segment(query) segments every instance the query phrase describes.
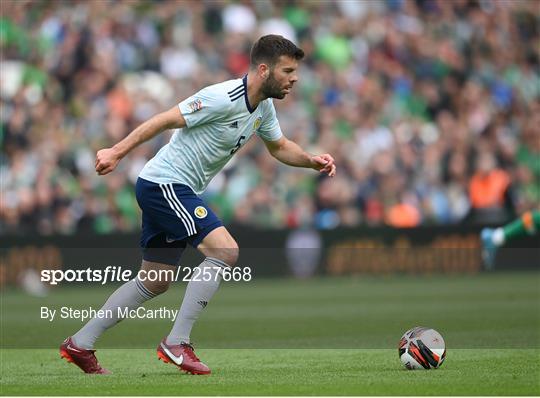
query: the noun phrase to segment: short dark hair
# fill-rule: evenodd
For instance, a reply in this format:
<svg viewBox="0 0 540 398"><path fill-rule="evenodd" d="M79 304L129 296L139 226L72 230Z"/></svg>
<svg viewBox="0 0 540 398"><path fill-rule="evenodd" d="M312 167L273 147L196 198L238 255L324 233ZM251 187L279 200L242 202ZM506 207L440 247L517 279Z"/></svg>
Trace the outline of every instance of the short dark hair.
<svg viewBox="0 0 540 398"><path fill-rule="evenodd" d="M271 34L271 35L262 36L257 42L255 42L251 50L250 59L251 68L256 68L261 63L267 63L272 68L278 61L280 56L287 56L300 61L304 56L304 51L295 45L294 43L280 35L275 35Z"/></svg>

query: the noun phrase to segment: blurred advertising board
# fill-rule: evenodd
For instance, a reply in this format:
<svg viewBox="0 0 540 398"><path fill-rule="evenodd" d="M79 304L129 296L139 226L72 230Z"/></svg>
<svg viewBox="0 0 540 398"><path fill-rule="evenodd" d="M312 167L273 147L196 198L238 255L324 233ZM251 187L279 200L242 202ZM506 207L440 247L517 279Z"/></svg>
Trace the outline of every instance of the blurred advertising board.
<svg viewBox="0 0 540 398"><path fill-rule="evenodd" d="M474 273L482 271L478 228L468 227L426 227L410 229L371 228L343 228L321 231L307 229L291 230L263 230L231 225L229 229L239 243L240 249L239 266L252 268L255 277L273 277L290 276L306 278L316 275L338 275L366 274L383 275L387 274ZM141 254L138 244L139 234L115 234L109 235L38 236L3 236L0 251L0 281L1 285L17 283L28 270L34 270L39 276L42 270L68 270L104 269L108 267L117 273L127 269L136 272L140 268ZM540 237L526 237L503 248L498 253L495 271L504 270L535 269L540 266ZM188 248L181 259L181 266L194 267L202 261L202 257L196 250Z"/></svg>

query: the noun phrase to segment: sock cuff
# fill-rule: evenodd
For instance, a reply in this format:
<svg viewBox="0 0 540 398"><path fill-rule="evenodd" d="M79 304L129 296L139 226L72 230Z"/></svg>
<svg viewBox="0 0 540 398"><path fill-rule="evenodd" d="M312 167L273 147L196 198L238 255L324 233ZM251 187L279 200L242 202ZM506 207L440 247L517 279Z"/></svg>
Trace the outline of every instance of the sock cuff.
<svg viewBox="0 0 540 398"><path fill-rule="evenodd" d="M229 269L231 268L228 264L223 261L213 257L206 257L205 261L206 261L214 265L216 265L220 267L225 269Z"/></svg>
<svg viewBox="0 0 540 398"><path fill-rule="evenodd" d="M156 295L146 288L142 282L137 276L134 280L135 280L136 286L139 293L145 298L149 300L150 299L154 298Z"/></svg>

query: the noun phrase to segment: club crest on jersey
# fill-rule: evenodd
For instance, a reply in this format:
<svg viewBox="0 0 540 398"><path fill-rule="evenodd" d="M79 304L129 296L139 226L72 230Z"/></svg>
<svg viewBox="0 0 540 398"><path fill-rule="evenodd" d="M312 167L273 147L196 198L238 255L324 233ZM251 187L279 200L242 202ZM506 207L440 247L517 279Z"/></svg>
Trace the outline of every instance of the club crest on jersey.
<svg viewBox="0 0 540 398"><path fill-rule="evenodd" d="M262 122L262 117L259 116L254 122L253 126L253 130L256 131L260 126Z"/></svg>
<svg viewBox="0 0 540 398"><path fill-rule="evenodd" d="M203 105L202 106L202 102L200 99L196 99L188 103L188 105L192 113L196 112L202 109Z"/></svg>
<svg viewBox="0 0 540 398"><path fill-rule="evenodd" d="M206 209L202 206L197 206L194 211L195 216L200 219L202 219L206 217L208 213Z"/></svg>

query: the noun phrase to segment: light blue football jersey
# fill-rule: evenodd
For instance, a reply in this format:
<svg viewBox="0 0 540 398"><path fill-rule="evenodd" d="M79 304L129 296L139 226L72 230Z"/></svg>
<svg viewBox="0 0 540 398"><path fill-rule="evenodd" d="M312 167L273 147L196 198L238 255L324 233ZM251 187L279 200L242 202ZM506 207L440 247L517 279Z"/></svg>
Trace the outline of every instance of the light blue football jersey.
<svg viewBox="0 0 540 398"><path fill-rule="evenodd" d="M169 143L162 148L145 166L139 176L144 179L156 183L181 183L190 187L197 195L203 192L211 180L246 142L255 134L268 141L277 141L282 135L272 99L262 100L255 109L251 108L247 95L247 75L242 79L235 79L206 87L177 105L186 121L186 127L175 131Z"/></svg>

